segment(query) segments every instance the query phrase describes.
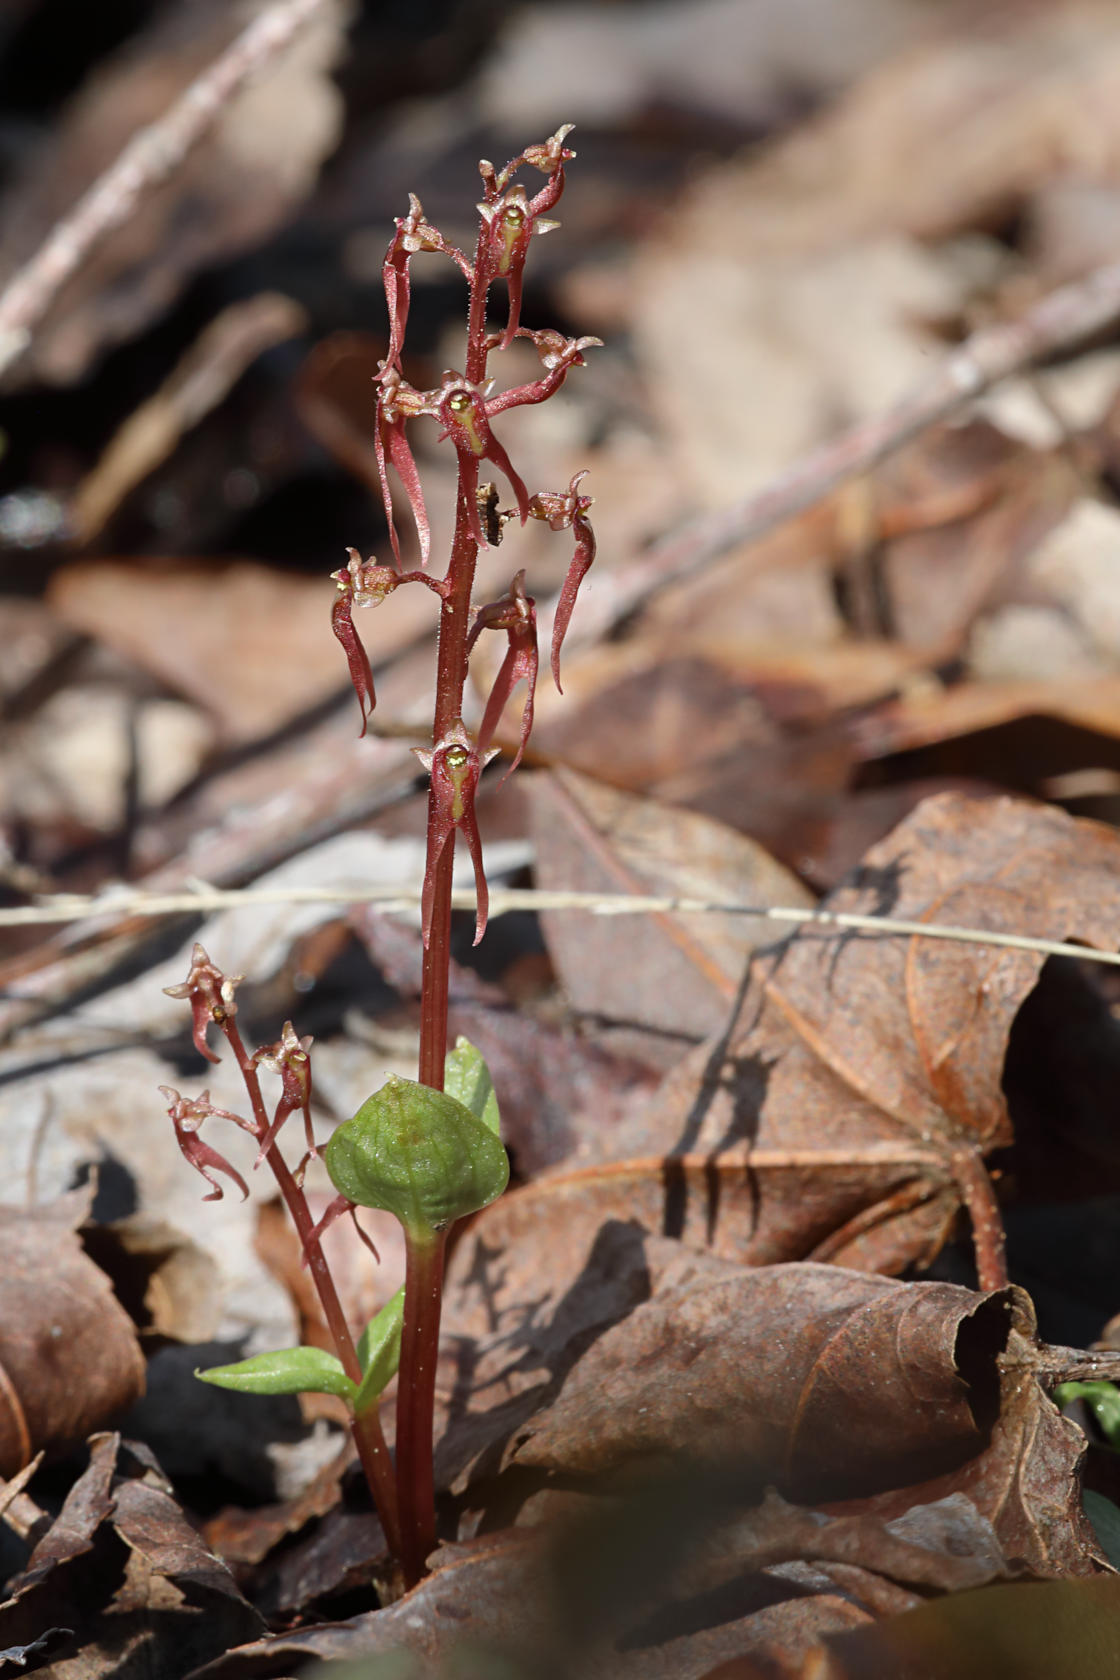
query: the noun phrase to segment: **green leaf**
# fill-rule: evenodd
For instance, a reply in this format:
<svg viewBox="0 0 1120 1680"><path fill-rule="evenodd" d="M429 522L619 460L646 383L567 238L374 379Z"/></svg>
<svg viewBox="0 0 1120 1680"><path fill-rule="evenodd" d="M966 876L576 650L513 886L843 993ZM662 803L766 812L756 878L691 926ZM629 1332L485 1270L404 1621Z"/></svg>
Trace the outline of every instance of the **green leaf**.
<svg viewBox="0 0 1120 1680"><path fill-rule="evenodd" d="M403 1285L392 1298L367 1325L357 1344L357 1353L364 1373L354 1404L355 1412L360 1416L374 1404L398 1369L403 1318L404 1290Z"/></svg>
<svg viewBox="0 0 1120 1680"><path fill-rule="evenodd" d="M195 1376L206 1383L239 1392L266 1395L284 1395L305 1392L319 1392L339 1395L353 1406L357 1387L346 1375L337 1357L317 1348L302 1346L257 1355L236 1364L195 1371Z"/></svg>
<svg viewBox="0 0 1120 1680"><path fill-rule="evenodd" d="M393 1075L352 1118L336 1129L323 1154L333 1185L352 1202L393 1212L411 1236L423 1237L495 1200L508 1184L509 1164L504 1148L489 1126L454 1097Z"/></svg>
<svg viewBox="0 0 1120 1680"><path fill-rule="evenodd" d="M1077 1399L1083 1399L1092 1412L1109 1446L1120 1451L1120 1391L1114 1383L1103 1381L1071 1381L1059 1385L1054 1392L1053 1401L1060 1409Z"/></svg>
<svg viewBox="0 0 1120 1680"><path fill-rule="evenodd" d="M1114 1568L1120 1569L1120 1508L1104 1496L1091 1489L1082 1489L1082 1502L1085 1513L1107 1558Z"/></svg>
<svg viewBox="0 0 1120 1680"><path fill-rule="evenodd" d="M498 1103L488 1067L480 1052L465 1037L460 1035L453 1050L448 1053L445 1060L445 1092L462 1104L487 1125L495 1136L500 1136L500 1120Z"/></svg>

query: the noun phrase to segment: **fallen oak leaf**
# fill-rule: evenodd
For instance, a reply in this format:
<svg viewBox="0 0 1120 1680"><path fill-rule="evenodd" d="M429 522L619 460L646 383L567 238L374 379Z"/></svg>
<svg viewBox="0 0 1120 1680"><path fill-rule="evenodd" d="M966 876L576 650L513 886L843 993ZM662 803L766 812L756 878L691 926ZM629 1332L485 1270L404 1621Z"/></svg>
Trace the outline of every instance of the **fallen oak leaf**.
<svg viewBox="0 0 1120 1680"><path fill-rule="evenodd" d="M567 1376L552 1406L530 1419L507 1449L506 1462L566 1476L604 1477L627 1464L686 1455L713 1468L738 1463L767 1466L766 1476L796 1495L856 1497L916 1481L974 1458L991 1428L998 1353L1006 1346L1015 1297L1011 1290L980 1295L947 1283L910 1284L830 1266L799 1263L754 1269L704 1266L669 1284L595 1341Z"/></svg>
<svg viewBox="0 0 1120 1680"><path fill-rule="evenodd" d="M917 1169L910 1206L882 1202L872 1185L858 1223L858 1264L889 1272L930 1260L943 1242L954 1207L965 1204L972 1216L982 1285L995 1288L1005 1281L998 1211L982 1157L1014 1140L1000 1078L1011 1025L1043 966L1040 954L877 934L839 934L809 926L757 962L734 1025L671 1072L644 1121L646 1148L670 1159L700 1153L751 1178L753 1161L773 1150L859 1155L874 1146L937 1156L937 1170ZM923 802L822 905L822 909L1036 934L1114 949L1120 946L1120 838L1109 828L1011 798L977 800L948 793ZM782 1230L788 1253L821 1251L819 1200L807 1221L797 1201L759 1175L754 1222L761 1229ZM834 1223L838 1236L853 1220L846 1181ZM679 1202L665 1214L668 1235L682 1230L687 1216ZM846 1240L827 1257L847 1261Z"/></svg>
<svg viewBox="0 0 1120 1680"><path fill-rule="evenodd" d="M508 1446L504 1463L567 1477L612 1475L630 1463L690 1454L716 1468L746 1461L767 1466L766 1475L797 1496L828 1499L834 1512L897 1519L919 1507L961 1494L990 1525L1005 1556L1040 1577L1097 1573L1110 1567L1082 1510L1080 1473L1087 1445L1080 1430L1059 1414L1044 1392L1080 1356L1037 1344L1030 1299L1016 1287L980 1295L946 1284L909 1284L828 1267L799 1264L749 1270L729 1268L720 1280L710 1264L666 1287L598 1339L571 1370L551 1407L531 1418Z"/></svg>

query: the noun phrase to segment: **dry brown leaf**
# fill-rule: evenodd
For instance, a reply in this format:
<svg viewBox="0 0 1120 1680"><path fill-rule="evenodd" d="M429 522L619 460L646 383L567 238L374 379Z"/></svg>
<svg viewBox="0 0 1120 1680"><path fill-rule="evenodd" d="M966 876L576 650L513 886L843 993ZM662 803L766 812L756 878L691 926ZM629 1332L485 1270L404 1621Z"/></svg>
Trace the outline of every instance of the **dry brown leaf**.
<svg viewBox="0 0 1120 1680"><path fill-rule="evenodd" d="M612 1046L669 1066L689 1042L714 1032L726 1021L751 949L772 939L771 924L741 916L656 914L619 924L585 912L545 913L541 916L549 949L572 1008L594 1018ZM532 780L531 803L537 886L605 893L660 893L759 905L811 905L813 897L754 841L708 818L630 796L570 771Z"/></svg>
<svg viewBox="0 0 1120 1680"><path fill-rule="evenodd" d="M935 682L918 686L876 708L859 721L852 736L859 757L868 761L973 735L1024 719L1045 719L1102 737L1098 751L1108 758L1115 755L1114 740L1120 728L1120 678L1112 674L1084 675L1079 672L1062 678L1023 678L1005 681L966 682L947 689ZM1034 751L1029 769L1038 777L1077 767L1066 758L1060 763L1051 762L1052 752ZM992 761L990 774L998 774L998 761Z"/></svg>
<svg viewBox="0 0 1120 1680"><path fill-rule="evenodd" d="M248 1680L254 1676L285 1676L310 1659L368 1659L392 1654L396 1660L389 1672L403 1680L450 1680L463 1646L475 1661L487 1659L513 1680L551 1680L573 1672L572 1659L582 1680L697 1680L714 1665L755 1642L766 1649L779 1627L798 1650L810 1650L824 1633L863 1625L870 1613L816 1571L804 1582L761 1574L739 1589L730 1619L720 1604L714 1611L701 1598L691 1626L664 1639L649 1635L647 1605L636 1610L625 1582L621 1602L596 1626L580 1617L584 1608L603 1608L590 1593L590 1606L557 1607L551 1551L538 1534L503 1530L476 1542L445 1546L434 1556L434 1573L396 1605L343 1622L276 1636L231 1652L192 1676L190 1680Z"/></svg>
<svg viewBox="0 0 1120 1680"><path fill-rule="evenodd" d="M920 1507L961 1494L990 1524L1004 1555L1041 1576L1096 1573L1107 1564L1081 1509L1080 1473L1085 1438L1048 1400L1043 1389L1060 1379L1065 1351L1037 1347L1030 1299L1016 1290L981 1295L946 1284L903 1284L829 1267L798 1265L713 1274L708 1267L658 1288L652 1299L599 1337L575 1365L548 1410L536 1413L511 1440L505 1462L557 1475L604 1476L636 1462L686 1456L719 1470L741 1461L762 1467L759 1473L804 1497L841 1499L845 1511L897 1519Z"/></svg>
<svg viewBox="0 0 1120 1680"><path fill-rule="evenodd" d="M724 1036L686 1058L639 1118L588 1140L603 1156L601 1164L540 1180L489 1210L490 1242L512 1258L531 1247L534 1226L549 1227L558 1258L553 1278L575 1277L602 1223L613 1217L753 1265L807 1257L887 1272L936 1254L963 1199L977 1212L986 1260L998 1259L993 1210L980 1156L1013 1141L1001 1079L1009 1031L1043 964L1038 954L809 927L757 962L741 1008ZM926 802L877 848L824 908L1068 938L1114 947L1120 943L1119 842L1112 830L1009 799L978 801L947 793Z"/></svg>
<svg viewBox="0 0 1120 1680"><path fill-rule="evenodd" d="M1010 1028L1043 963L1037 954L889 935L833 933L809 927L760 964L734 1028L671 1074L649 1116L647 1138L666 1156L703 1154L722 1170L734 1162L757 1192L751 1222L714 1235L721 1248L749 1261L806 1254L888 1271L934 1254L962 1197L972 1209L982 1258L992 1251L990 1196L978 1167L981 1156L1013 1140L1000 1078ZM824 907L1120 947L1120 841L1110 829L1015 800L972 801L949 793L925 802L880 845ZM774 1192L752 1166L786 1150L808 1168L816 1151L855 1162L869 1150L915 1151L909 1198L899 1205L873 1191L855 1220L848 1210L850 1179L838 1178L837 1216L831 1239L822 1244L820 1199L807 1208ZM823 1156L820 1195L830 1195ZM709 1221L723 1226L717 1206L710 1205Z"/></svg>
<svg viewBox="0 0 1120 1680"><path fill-rule="evenodd" d="M928 1478L933 1469L957 1468L977 1454L992 1420L982 1412L994 1399L996 1359L1007 1343L1013 1298L1006 1293L983 1296L950 1284L909 1284L835 1267L798 1264L747 1270L729 1267L721 1279L707 1268L682 1283L665 1288L594 1342L568 1375L554 1403L531 1419L511 1441L507 1461L555 1474L601 1477L631 1462L686 1456L715 1468L740 1463L762 1466L768 1480L819 1496L850 1497ZM1075 1458L1082 1450L1082 1437L1071 1424Z"/></svg>
<svg viewBox="0 0 1120 1680"><path fill-rule="evenodd" d="M961 1494L991 1525L1006 1558L1020 1558L1038 1575L1092 1572L1103 1560L1081 1513L1078 1475L1085 1439L1047 1400L1044 1392L1072 1368L1068 1351L1038 1347L1030 1302L1020 1290L978 1294L946 1284L903 1284L826 1265L783 1265L748 1270L683 1245L646 1237L634 1226L612 1221L593 1234L562 1200L548 1209L538 1198L531 1217L512 1227L496 1218L500 1203L477 1220L450 1262L447 1291L449 1337L440 1381L448 1424L438 1461L472 1508L501 1504L500 1466L539 1472L564 1484L684 1456L719 1470L750 1460L756 1474L801 1498L847 1500L838 1510L890 1519Z"/></svg>
<svg viewBox="0 0 1120 1680"><path fill-rule="evenodd" d="M107 1225L94 1227L84 1233L85 1250L112 1279L115 1291L146 1338L168 1339L186 1343L201 1343L215 1336L221 1316L221 1273L213 1256L192 1238L164 1220L136 1212Z"/></svg>
<svg viewBox="0 0 1120 1680"><path fill-rule="evenodd" d="M115 1434L92 1436L90 1464L69 1492L59 1516L35 1548L25 1570L8 1584L10 1596L0 1607L0 1643L39 1637L51 1626L66 1622L78 1648L80 1672L94 1680L122 1672L142 1652L144 1672L166 1680L260 1630L261 1619L239 1592L228 1569L206 1546L178 1507L161 1472L144 1450L123 1444Z"/></svg>
<svg viewBox="0 0 1120 1680"><path fill-rule="evenodd" d="M31 1213L9 1207L0 1208L5 1254L5 1286L0 1304L0 1474L11 1476L41 1448L60 1449L73 1445L140 1397L144 1390L145 1368L134 1325L113 1294L108 1278L84 1253L75 1229L89 1213L91 1191L74 1191Z"/></svg>

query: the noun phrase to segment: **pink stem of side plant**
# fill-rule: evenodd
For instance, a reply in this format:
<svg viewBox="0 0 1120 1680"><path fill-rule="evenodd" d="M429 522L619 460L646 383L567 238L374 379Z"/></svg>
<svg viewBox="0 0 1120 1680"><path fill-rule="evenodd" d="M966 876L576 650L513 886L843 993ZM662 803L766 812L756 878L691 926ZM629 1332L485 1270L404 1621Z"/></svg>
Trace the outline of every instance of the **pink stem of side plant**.
<svg viewBox="0 0 1120 1680"><path fill-rule="evenodd" d="M264 1155L295 1226L340 1363L350 1380L360 1385L362 1374L359 1359L333 1280L314 1227L314 1222L304 1194L275 1142ZM401 1538L397 1493L391 1456L382 1430L377 1407L351 1419L352 1436L388 1545L397 1556L401 1553ZM269 1130L267 1112L261 1091L256 1065L246 1049L234 1020L229 1017L221 1027L237 1063L250 1099L257 1135L263 1141Z"/></svg>

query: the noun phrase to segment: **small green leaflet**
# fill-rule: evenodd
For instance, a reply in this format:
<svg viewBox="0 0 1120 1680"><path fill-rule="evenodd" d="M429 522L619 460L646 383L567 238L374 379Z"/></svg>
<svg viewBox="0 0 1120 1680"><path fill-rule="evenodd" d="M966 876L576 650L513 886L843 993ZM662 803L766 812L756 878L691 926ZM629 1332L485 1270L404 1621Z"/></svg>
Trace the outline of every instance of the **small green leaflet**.
<svg viewBox="0 0 1120 1680"><path fill-rule="evenodd" d="M360 1416L375 1403L399 1367L404 1297L403 1285L392 1298L367 1325L357 1344L357 1352L364 1374L354 1402L355 1412Z"/></svg>
<svg viewBox="0 0 1120 1680"><path fill-rule="evenodd" d="M257 1355L236 1364L196 1371L195 1376L205 1382L237 1392L266 1395L286 1395L304 1392L319 1392L337 1395L354 1405L357 1392L356 1386L346 1375L337 1357L317 1348L302 1346Z"/></svg>
<svg viewBox="0 0 1120 1680"><path fill-rule="evenodd" d="M453 1050L447 1053L445 1061L445 1090L484 1122L496 1136L500 1136L500 1120L498 1103L488 1067L480 1052L464 1036L459 1036Z"/></svg>
<svg viewBox="0 0 1120 1680"><path fill-rule="evenodd" d="M1060 1385L1054 1390L1053 1399L1059 1410L1078 1398L1086 1402L1110 1447L1120 1450L1120 1391L1114 1383L1103 1381L1070 1381Z"/></svg>

